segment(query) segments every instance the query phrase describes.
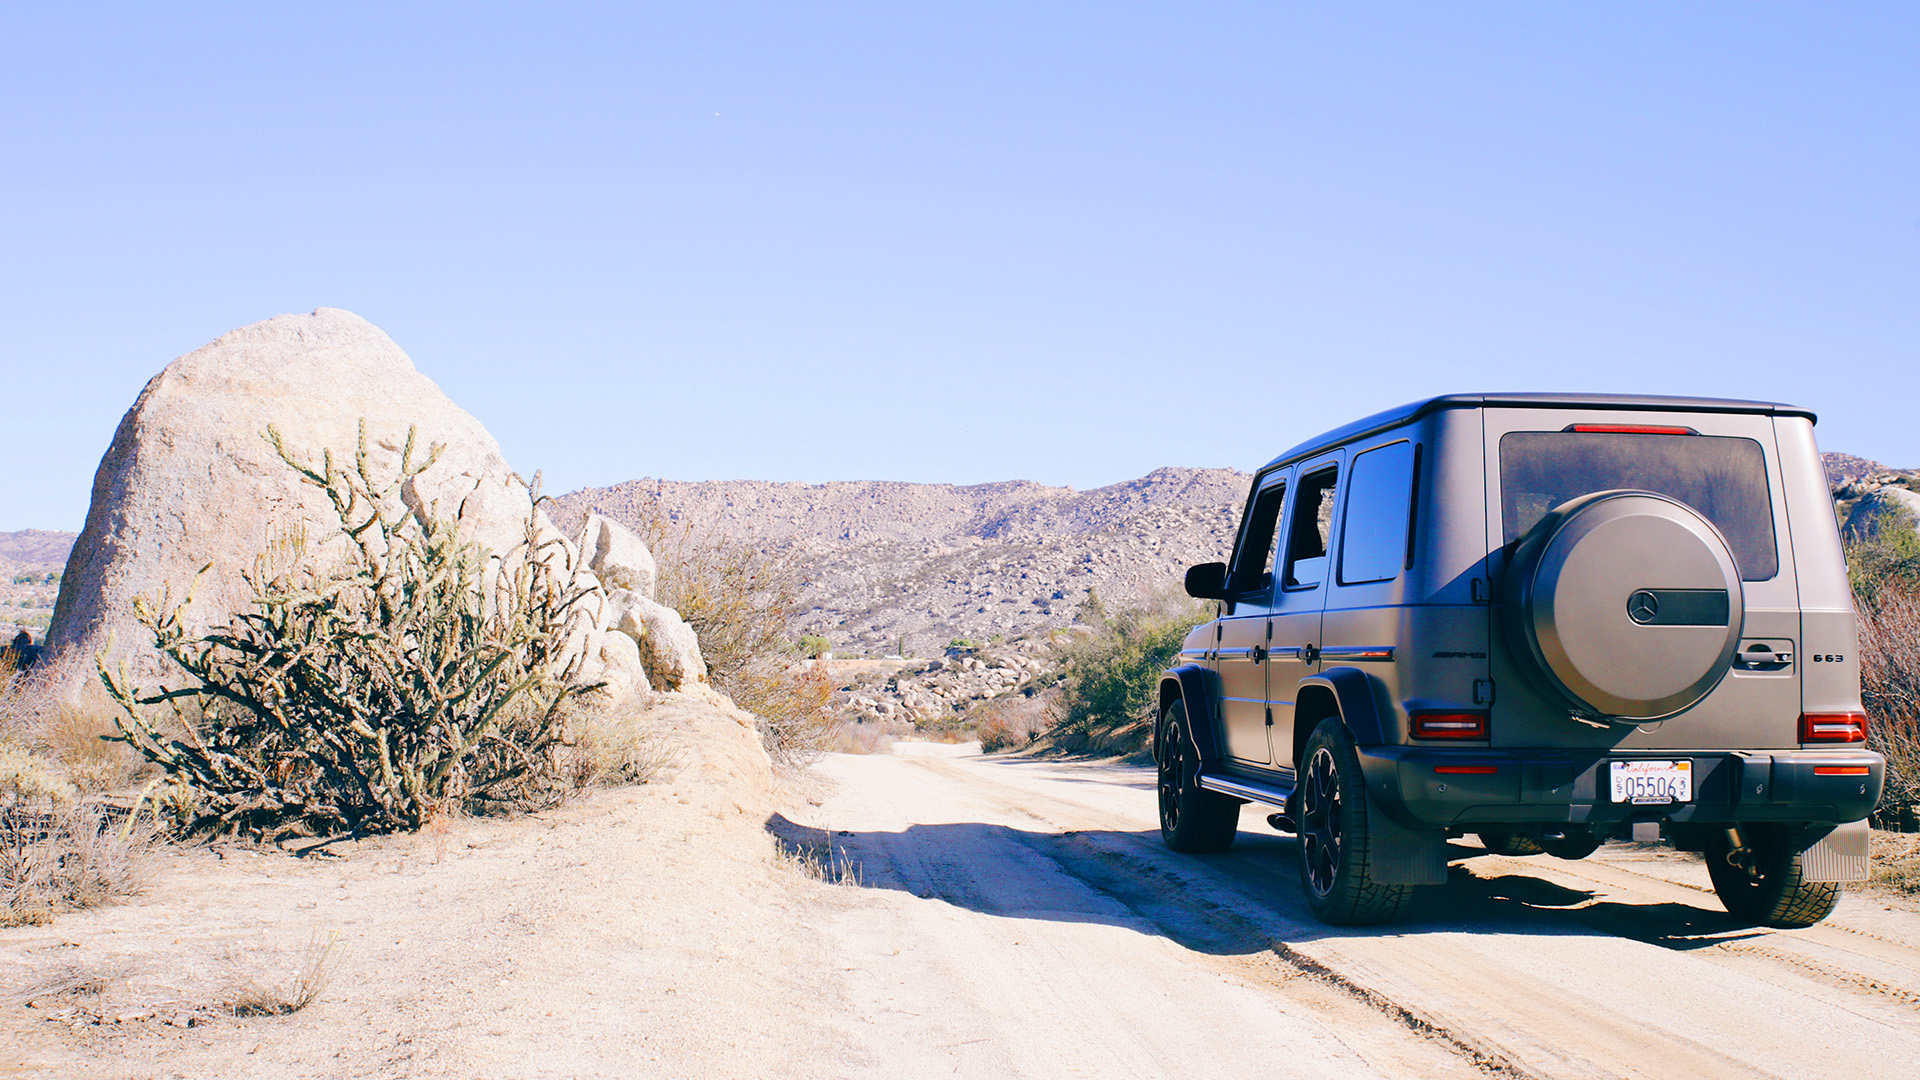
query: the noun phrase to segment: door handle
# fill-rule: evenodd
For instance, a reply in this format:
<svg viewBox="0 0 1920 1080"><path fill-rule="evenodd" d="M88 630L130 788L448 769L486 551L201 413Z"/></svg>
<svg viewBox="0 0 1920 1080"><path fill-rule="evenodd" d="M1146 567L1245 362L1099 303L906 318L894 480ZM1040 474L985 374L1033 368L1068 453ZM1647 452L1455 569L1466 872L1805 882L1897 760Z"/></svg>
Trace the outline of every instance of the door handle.
<svg viewBox="0 0 1920 1080"><path fill-rule="evenodd" d="M1251 648L1250 653L1252 661L1257 664L1262 663L1267 658L1268 652L1264 646L1256 645Z"/></svg>
<svg viewBox="0 0 1920 1080"><path fill-rule="evenodd" d="M1308 643L1303 647L1301 655L1304 662L1310 664L1316 663L1320 656L1320 651L1314 644Z"/></svg>

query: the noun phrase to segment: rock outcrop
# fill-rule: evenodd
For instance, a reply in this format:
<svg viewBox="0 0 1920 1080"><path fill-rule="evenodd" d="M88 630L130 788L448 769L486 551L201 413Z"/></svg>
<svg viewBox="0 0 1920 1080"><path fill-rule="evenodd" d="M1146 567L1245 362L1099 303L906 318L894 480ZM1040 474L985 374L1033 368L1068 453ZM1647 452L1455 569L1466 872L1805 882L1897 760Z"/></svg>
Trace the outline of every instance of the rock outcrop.
<svg viewBox="0 0 1920 1080"><path fill-rule="evenodd" d="M601 621L605 627L634 640L638 657L648 679L658 688L673 690L706 680L706 668L695 633L676 611L655 601L657 569L651 552L640 538L621 524L598 514L588 514L577 542L589 569L606 592Z"/></svg>
<svg viewBox="0 0 1920 1080"><path fill-rule="evenodd" d="M547 521L485 427L446 397L382 331L350 312L322 308L308 315L283 315L232 332L169 365L149 382L122 421L96 473L88 518L66 566L47 639L54 661L80 654L73 678L87 679L93 654L106 648L148 682L166 671L149 632L133 618L135 597L178 599L203 566L210 566L184 619L191 634L227 621L248 594L241 577L260 553L302 530L318 544L340 543L338 518L322 492L289 468L263 434L272 424L295 456L317 462L324 451L350 466L363 421L371 472L394 477L410 431L415 432L417 461L435 442L445 447L436 463L407 482L400 495L409 511L455 517L464 535L500 559L523 558L528 522L533 519L544 557L578 567L580 553ZM648 689L639 647L595 618L575 636L586 678L606 680L617 694Z"/></svg>
<svg viewBox="0 0 1920 1080"><path fill-rule="evenodd" d="M1847 511L1842 535L1851 542L1876 539L1889 524L1902 525L1911 530L1920 524L1920 494L1896 483L1886 483L1860 496Z"/></svg>

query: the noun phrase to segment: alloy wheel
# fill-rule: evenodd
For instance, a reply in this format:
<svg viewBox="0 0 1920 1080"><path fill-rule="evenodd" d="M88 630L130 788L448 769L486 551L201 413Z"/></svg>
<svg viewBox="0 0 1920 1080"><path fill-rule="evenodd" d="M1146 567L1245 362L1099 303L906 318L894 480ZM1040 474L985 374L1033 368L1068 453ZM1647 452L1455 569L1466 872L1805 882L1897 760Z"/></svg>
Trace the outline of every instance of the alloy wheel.
<svg viewBox="0 0 1920 1080"><path fill-rule="evenodd" d="M1324 896L1332 892L1340 857L1341 835L1340 771L1330 748L1321 745L1314 754L1300 795L1302 816L1300 836L1309 883L1315 893Z"/></svg>

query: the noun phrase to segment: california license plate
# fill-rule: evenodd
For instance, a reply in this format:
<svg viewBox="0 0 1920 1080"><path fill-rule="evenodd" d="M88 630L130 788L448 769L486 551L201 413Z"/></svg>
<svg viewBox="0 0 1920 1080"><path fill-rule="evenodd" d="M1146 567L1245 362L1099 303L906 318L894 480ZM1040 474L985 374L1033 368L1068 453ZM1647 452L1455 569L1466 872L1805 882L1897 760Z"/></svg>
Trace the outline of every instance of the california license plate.
<svg viewBox="0 0 1920 1080"><path fill-rule="evenodd" d="M1686 803L1692 800L1692 762L1688 760L1638 760L1610 762L1611 801L1617 803L1646 804Z"/></svg>

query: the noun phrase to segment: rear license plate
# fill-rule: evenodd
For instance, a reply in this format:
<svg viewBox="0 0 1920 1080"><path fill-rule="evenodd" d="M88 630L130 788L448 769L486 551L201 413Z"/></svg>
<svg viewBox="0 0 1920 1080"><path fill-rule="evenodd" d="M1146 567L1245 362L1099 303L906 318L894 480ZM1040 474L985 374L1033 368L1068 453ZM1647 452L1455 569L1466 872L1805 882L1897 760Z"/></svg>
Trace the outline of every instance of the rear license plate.
<svg viewBox="0 0 1920 1080"><path fill-rule="evenodd" d="M1611 801L1616 803L1647 804L1686 803L1692 800L1692 762L1688 760L1640 760L1610 762Z"/></svg>

